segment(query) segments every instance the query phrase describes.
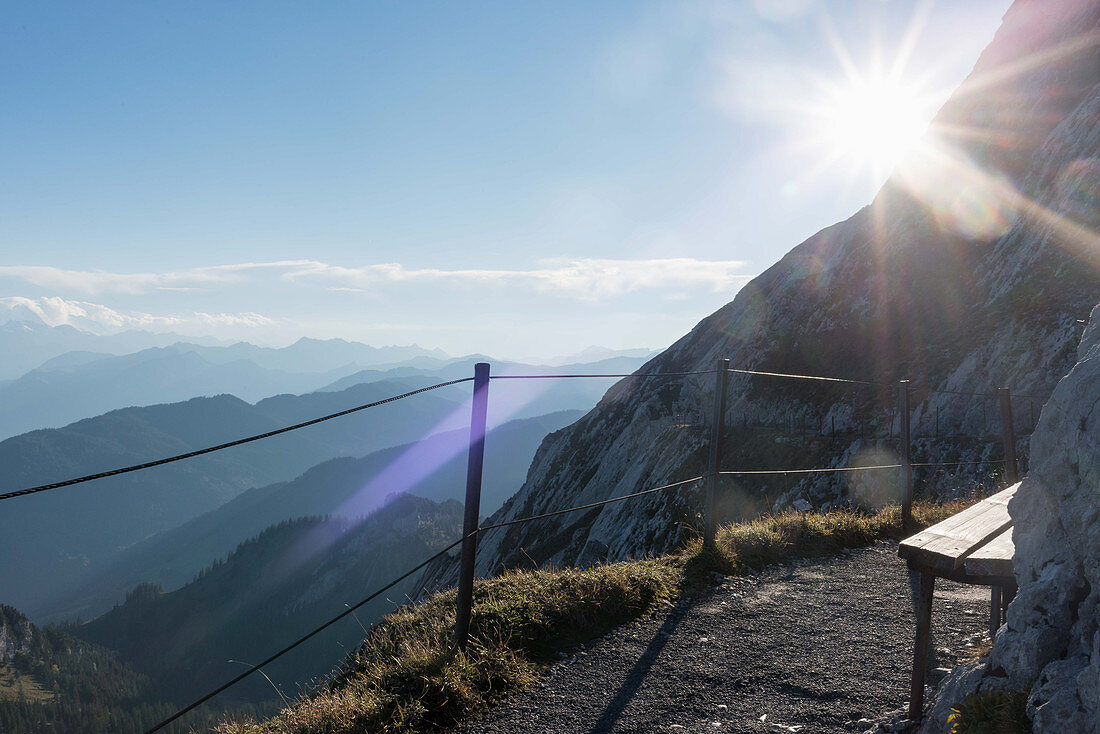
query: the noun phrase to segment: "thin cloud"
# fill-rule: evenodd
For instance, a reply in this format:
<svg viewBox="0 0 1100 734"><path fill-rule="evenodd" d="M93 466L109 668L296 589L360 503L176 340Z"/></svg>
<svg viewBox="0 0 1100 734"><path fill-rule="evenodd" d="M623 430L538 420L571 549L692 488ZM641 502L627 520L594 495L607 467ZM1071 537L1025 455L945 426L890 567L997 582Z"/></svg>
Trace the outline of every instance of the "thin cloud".
<svg viewBox="0 0 1100 734"><path fill-rule="evenodd" d="M132 329L156 331L196 327L256 328L275 324L273 320L261 314L251 312L237 313L218 313L196 312L172 315L159 315L137 311L120 311L101 304L84 301L69 300L59 297L31 298L13 296L0 298L0 319L22 319L33 317L50 326L66 325L96 333L108 333Z"/></svg>
<svg viewBox="0 0 1100 734"><path fill-rule="evenodd" d="M249 271L307 267L314 264L306 260L289 260L263 263L251 262L160 272L121 273L99 270L73 270L47 266L0 266L0 278L6 277L20 280L33 285L54 290L94 294L103 293L142 294L154 291L187 291L237 283L247 280Z"/></svg>
<svg viewBox="0 0 1100 734"><path fill-rule="evenodd" d="M158 291L216 287L263 280L272 272L281 280L308 284L315 283L330 291L364 291L387 285L445 284L456 285L489 285L505 288L533 288L539 292L586 300L617 296L642 290L681 291L687 287L719 292L738 287L752 277L744 272L745 263L738 261L709 261L692 258L667 258L630 260L581 258L542 260L532 269L468 269L408 268L399 263L383 263L351 267L306 260L243 263L156 273L115 273L104 271L76 271L44 266L0 266L0 275L18 279L40 287L72 292L137 294Z"/></svg>
<svg viewBox="0 0 1100 734"><path fill-rule="evenodd" d="M368 290L371 286L402 283L495 285L506 287L532 287L539 291L587 300L624 294L642 290L680 290L686 287L698 287L718 292L739 286L753 276L744 273L745 262L737 261L707 261L690 258L671 258L640 260L623 260L584 258L571 260L559 259L540 261L540 267L522 270L484 269L409 269L398 263L386 263L353 268L315 263L285 272L282 277L293 280L311 280L325 283L331 288Z"/></svg>

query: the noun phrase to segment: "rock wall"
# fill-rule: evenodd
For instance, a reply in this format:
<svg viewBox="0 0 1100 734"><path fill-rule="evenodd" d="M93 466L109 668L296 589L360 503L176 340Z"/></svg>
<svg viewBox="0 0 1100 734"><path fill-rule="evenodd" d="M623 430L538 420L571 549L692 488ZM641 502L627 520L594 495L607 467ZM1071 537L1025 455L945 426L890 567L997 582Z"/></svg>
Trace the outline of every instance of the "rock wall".
<svg viewBox="0 0 1100 734"><path fill-rule="evenodd" d="M1032 442L1033 469L1008 507L1014 521L1014 565L1020 591L1007 611L1007 622L997 634L992 659L993 671L1003 670L1014 688L1033 687L1028 706L1037 734L1060 732L1100 733L1100 306L1096 308L1078 351L1079 362L1058 385L1044 408Z"/></svg>

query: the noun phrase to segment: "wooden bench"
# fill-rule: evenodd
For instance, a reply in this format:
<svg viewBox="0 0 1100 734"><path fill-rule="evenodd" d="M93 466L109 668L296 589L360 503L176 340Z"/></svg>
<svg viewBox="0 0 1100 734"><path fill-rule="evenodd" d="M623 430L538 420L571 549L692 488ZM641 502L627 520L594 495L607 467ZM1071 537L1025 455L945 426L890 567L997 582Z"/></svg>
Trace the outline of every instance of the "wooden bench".
<svg viewBox="0 0 1100 734"><path fill-rule="evenodd" d="M935 581L937 577L970 584L991 586L990 631L992 637L1001 623L1005 607L1017 591L1012 562L1014 548L1012 538L1012 522L1007 505L1019 487L1017 483L961 512L902 541L898 552L907 562L908 568L920 573L914 656L908 717L918 721L922 715L926 669L931 629L931 615Z"/></svg>

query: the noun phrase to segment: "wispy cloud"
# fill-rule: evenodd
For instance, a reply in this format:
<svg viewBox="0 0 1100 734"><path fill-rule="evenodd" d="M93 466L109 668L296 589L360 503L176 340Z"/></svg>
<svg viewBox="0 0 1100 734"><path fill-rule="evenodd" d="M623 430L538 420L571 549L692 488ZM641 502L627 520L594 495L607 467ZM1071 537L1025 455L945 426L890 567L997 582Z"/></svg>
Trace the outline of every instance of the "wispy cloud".
<svg viewBox="0 0 1100 734"><path fill-rule="evenodd" d="M752 276L744 274L745 263L738 261L707 261L690 258L674 258L639 260L623 260L584 258L569 260L560 259L539 261L539 267L528 269L465 269L407 268L398 263L386 263L353 268L316 263L287 271L283 276L289 279L317 281L338 289L364 289L386 283L463 284L532 287L543 293L553 293L587 300L619 295L640 290L676 290L688 287L700 287L717 292L742 284Z"/></svg>
<svg viewBox="0 0 1100 734"><path fill-rule="evenodd" d="M0 266L0 276L18 279L37 286L68 292L141 294L156 291L200 288L207 289L266 279L274 274L279 280L318 285L330 291L358 291L390 285L438 284L533 288L540 292L585 300L616 296L641 290L675 291L699 287L716 293L738 287L752 276L744 272L745 264L740 261L710 261L691 258L669 258L632 260L581 258L541 260L530 269L465 269L409 268L399 263L381 263L354 267L304 260L258 263L252 262L157 273L121 273L68 270L46 266Z"/></svg>
<svg viewBox="0 0 1100 734"><path fill-rule="evenodd" d="M93 294L106 293L142 294L154 291L169 291L192 290L236 283L246 280L248 271L291 268L311 265L310 261L277 261L264 263L244 263L159 272L122 273L99 270L72 270L48 266L0 266L0 278L6 277L20 280L40 287L63 291Z"/></svg>
<svg viewBox="0 0 1100 734"><path fill-rule="evenodd" d="M100 304L84 301L69 300L59 297L31 298L13 296L0 298L0 319L35 317L49 326L67 325L97 333L107 333L130 329L158 331L193 327L210 328L226 327L233 328L253 328L272 325L275 321L258 313L217 313L197 312L169 315L158 315L137 311L122 311Z"/></svg>

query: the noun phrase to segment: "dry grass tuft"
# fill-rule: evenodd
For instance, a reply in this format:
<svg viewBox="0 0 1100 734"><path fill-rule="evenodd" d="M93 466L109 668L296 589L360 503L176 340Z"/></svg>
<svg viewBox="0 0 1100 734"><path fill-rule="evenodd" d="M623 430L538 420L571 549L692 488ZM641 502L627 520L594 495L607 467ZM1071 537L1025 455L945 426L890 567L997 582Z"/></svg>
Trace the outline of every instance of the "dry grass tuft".
<svg viewBox="0 0 1100 734"><path fill-rule="evenodd" d="M715 549L704 549L698 540L676 555L576 569L512 571L475 583L471 642L465 653L450 654L456 591L438 593L422 603L399 608L373 628L354 658L332 679L327 689L301 700L269 721L225 721L216 730L222 734L350 734L354 732L426 732L450 728L507 694L530 684L553 656L654 610L659 604L705 583L712 572L732 574L795 558L826 555L889 538L900 538L962 510L970 503L958 502L942 505L914 503L914 526L903 527L899 508L891 507L874 514L846 511L798 513L793 511L720 528Z"/></svg>

